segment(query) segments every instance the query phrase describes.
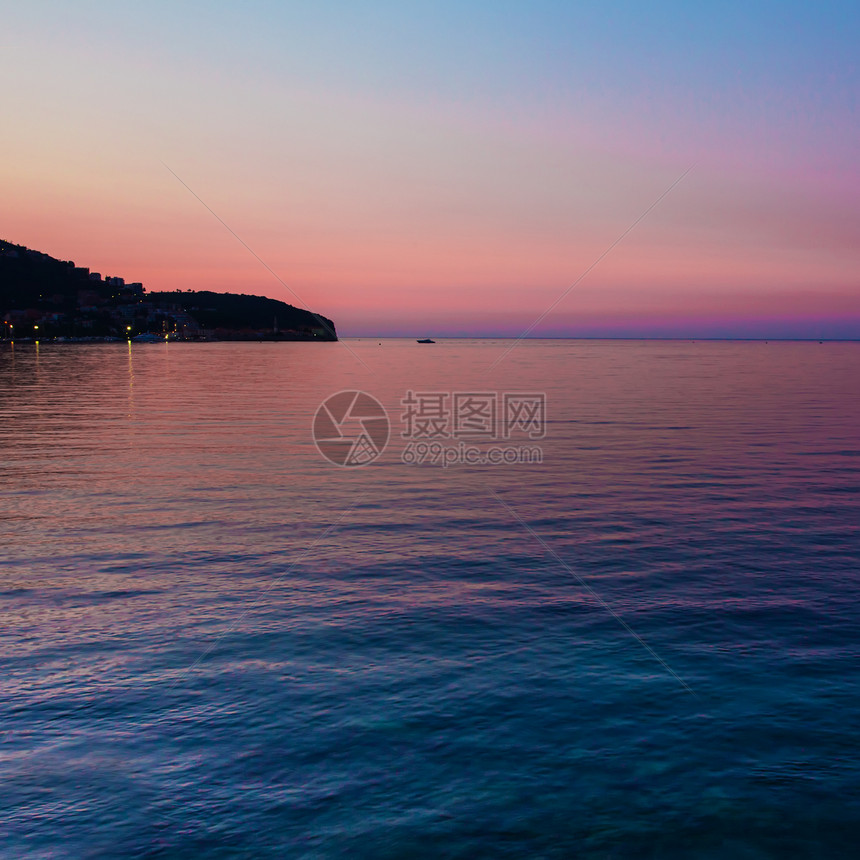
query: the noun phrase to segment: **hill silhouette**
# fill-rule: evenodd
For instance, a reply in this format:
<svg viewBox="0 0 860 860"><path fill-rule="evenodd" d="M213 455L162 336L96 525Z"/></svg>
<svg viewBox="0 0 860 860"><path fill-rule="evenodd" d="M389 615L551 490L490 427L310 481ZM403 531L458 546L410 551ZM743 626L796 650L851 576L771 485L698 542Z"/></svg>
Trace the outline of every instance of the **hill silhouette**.
<svg viewBox="0 0 860 860"><path fill-rule="evenodd" d="M316 332L319 338L336 339L334 325L331 320L271 298L252 295L206 291L149 292L149 298L163 307L181 307L205 330L239 330L270 331L273 335L305 331Z"/></svg>
<svg viewBox="0 0 860 860"><path fill-rule="evenodd" d="M73 338L135 337L148 333L178 339L338 340L334 323L328 318L268 297L207 291L176 291L147 293L141 283L128 283L121 277L102 275L89 269L7 241L0 241L0 337Z"/></svg>

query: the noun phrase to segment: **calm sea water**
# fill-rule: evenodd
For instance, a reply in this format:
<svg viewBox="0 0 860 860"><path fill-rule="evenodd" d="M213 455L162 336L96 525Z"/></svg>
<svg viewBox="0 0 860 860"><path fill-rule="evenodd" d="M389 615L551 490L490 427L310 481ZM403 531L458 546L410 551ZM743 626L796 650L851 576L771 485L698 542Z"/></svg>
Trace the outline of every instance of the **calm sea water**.
<svg viewBox="0 0 860 860"><path fill-rule="evenodd" d="M350 341L339 344L184 344L0 347L0 602L3 621L0 714L0 851L7 857L732 858L855 856L860 835L860 576L860 344L525 341L490 371L505 341ZM421 392L545 392L548 418L541 465L404 465L400 401L409 389ZM376 463L349 470L326 463L311 442L311 423L320 401L340 389L361 389L379 398L392 417L392 442Z"/></svg>

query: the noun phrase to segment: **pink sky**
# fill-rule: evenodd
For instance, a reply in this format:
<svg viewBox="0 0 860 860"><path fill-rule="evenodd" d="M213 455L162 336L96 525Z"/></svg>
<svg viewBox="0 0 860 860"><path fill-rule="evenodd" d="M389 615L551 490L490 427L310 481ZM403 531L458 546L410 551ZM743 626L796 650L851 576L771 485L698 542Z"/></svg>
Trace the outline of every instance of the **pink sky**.
<svg viewBox="0 0 860 860"><path fill-rule="evenodd" d="M574 86L539 52L523 78L496 87L480 56L468 67L449 58L431 85L354 57L333 77L310 54L293 68L276 64L272 46L256 33L246 47L271 61L240 65L215 21L206 41L150 45L133 28L154 26L104 7L104 17L69 24L90 46L58 31L46 41L37 39L36 18L19 20L15 43L0 49L0 61L12 83L5 111L0 237L157 289L207 289L263 294L307 307L334 319L341 334L518 334L549 306L689 168L694 168L557 306L533 334L684 334L729 333L860 336L860 188L851 108L795 87L791 63L782 55L770 57L774 73L718 89L686 55L688 90L657 68L637 99L635 87ZM167 165L290 286L281 285L163 165ZM483 81L483 97L456 90L461 81Z"/></svg>

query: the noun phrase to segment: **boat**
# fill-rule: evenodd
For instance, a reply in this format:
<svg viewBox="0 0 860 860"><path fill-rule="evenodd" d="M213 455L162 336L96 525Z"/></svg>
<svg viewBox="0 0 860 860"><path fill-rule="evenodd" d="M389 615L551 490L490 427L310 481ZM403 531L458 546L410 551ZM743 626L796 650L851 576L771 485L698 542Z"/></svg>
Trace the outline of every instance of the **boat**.
<svg viewBox="0 0 860 860"><path fill-rule="evenodd" d="M424 338L426 339L421 339L417 340L417 343L422 344L431 344L435 343L435 341L429 338Z"/></svg>

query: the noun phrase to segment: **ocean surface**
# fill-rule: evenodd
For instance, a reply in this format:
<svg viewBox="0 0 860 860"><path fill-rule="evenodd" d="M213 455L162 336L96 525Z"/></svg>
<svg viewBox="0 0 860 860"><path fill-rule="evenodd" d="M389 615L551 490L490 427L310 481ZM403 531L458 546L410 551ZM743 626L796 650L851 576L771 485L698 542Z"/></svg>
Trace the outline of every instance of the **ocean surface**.
<svg viewBox="0 0 860 860"><path fill-rule="evenodd" d="M361 340L336 343L0 345L0 856L14 858L834 858L857 856L860 830L860 344L811 342L525 341L503 356L511 341ZM483 436L474 447L538 445L542 461L493 464L431 461L407 434L409 391L424 412L477 398L495 403L498 441ZM344 389L377 397L391 421L389 445L367 466L334 466L315 447L311 428L322 401ZM545 396L543 430L500 426L509 393ZM434 444L460 451L453 417L438 413Z"/></svg>

